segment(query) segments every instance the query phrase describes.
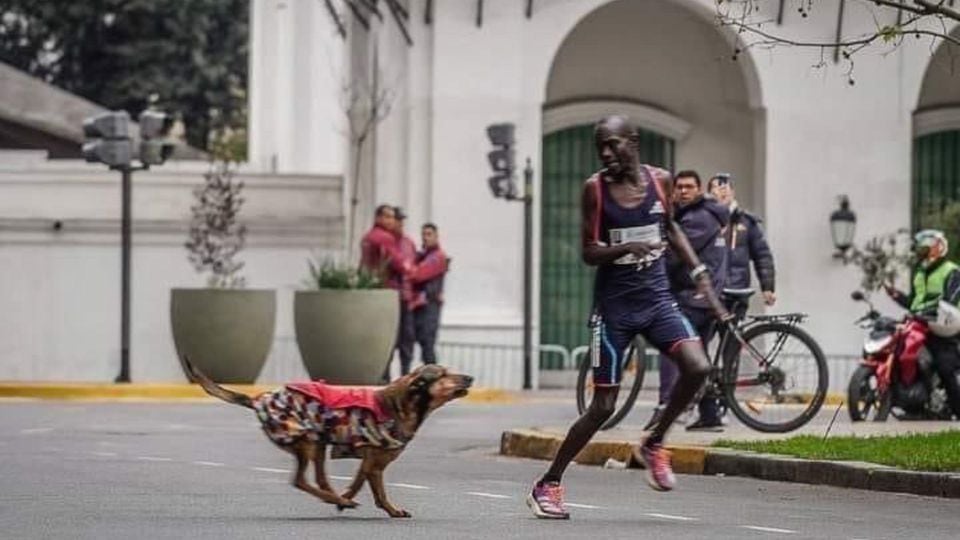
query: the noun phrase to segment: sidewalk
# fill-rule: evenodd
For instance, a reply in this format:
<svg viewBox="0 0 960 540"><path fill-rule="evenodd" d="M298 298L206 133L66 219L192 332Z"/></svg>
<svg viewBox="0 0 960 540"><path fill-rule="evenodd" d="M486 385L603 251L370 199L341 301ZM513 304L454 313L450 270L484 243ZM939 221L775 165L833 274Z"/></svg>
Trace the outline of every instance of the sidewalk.
<svg viewBox="0 0 960 540"><path fill-rule="evenodd" d="M758 440L781 439L803 434L823 437L839 407L825 405L817 417L801 429L785 434L760 433L744 426L731 415L723 433L687 432L682 425L675 426L668 435L669 448L673 455L674 468L677 473L748 476L763 479L911 493L923 495L960 498L960 473L930 473L909 471L868 463L808 460L781 455L769 455L711 447L718 439L739 440ZM627 424L598 434L576 458L577 463L588 465L606 465L610 459L615 468L640 466L632 458L632 453L642 434L642 426L636 423L647 421L647 415L635 413L626 419ZM502 455L548 460L553 457L569 426L565 425L547 425L506 431L502 434L500 451ZM901 422L892 418L886 422L851 422L844 405L838 412L828 436L870 436L936 432L960 428L960 422ZM652 407L651 395L644 391L638 403L639 407Z"/></svg>

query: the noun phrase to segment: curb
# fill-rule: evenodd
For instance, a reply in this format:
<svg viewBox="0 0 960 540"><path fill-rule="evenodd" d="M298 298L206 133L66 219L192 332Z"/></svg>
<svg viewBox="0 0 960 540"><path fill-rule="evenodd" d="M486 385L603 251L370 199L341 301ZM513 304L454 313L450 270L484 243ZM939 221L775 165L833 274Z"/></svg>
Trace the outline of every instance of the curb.
<svg viewBox="0 0 960 540"><path fill-rule="evenodd" d="M960 473L942 473L909 471L871 463L809 460L780 455L763 454L710 447L684 446L666 446L673 454L673 466L676 473L687 474L741 476L774 481L801 483L878 491L895 492L937 497L960 498ZM547 460L552 459L563 438L559 436L531 429L502 432L500 455ZM602 465L612 458L632 468L639 466L632 458L634 444L626 441L592 441L575 457L575 462L585 465Z"/></svg>
<svg viewBox="0 0 960 540"><path fill-rule="evenodd" d="M134 400L199 401L215 402L217 400L209 396L197 385L184 383L180 384L174 383L36 383L0 382L0 398L9 398L51 400L113 401ZM514 401L514 396L508 391L491 388L474 388L462 401L476 403L509 403ZM254 395L277 388L281 383L273 385L260 384L250 385L225 385L243 394Z"/></svg>

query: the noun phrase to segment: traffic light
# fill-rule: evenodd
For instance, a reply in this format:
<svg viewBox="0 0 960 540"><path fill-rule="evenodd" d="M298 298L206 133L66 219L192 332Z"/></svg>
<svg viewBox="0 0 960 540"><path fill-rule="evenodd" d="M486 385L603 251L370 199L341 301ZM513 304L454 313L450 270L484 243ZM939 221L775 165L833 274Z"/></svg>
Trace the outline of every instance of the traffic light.
<svg viewBox="0 0 960 540"><path fill-rule="evenodd" d="M163 164L173 153L175 144L167 139L173 120L171 116L163 112L152 110L145 110L139 115L138 120L140 128L140 160L145 166Z"/></svg>
<svg viewBox="0 0 960 540"><path fill-rule="evenodd" d="M83 123L83 129L86 140L82 146L82 154L87 162L99 162L114 167L128 166L132 159L133 149L131 140L129 136L129 124L130 118L127 112L123 111L109 112L85 119Z"/></svg>
<svg viewBox="0 0 960 540"><path fill-rule="evenodd" d="M495 175L489 178L489 186L495 197L502 197L510 199L515 198L517 194L517 188L514 180L515 162L514 146L515 142L514 132L515 126L511 123L492 124L486 128L489 141L494 145L495 149L488 153L488 159Z"/></svg>

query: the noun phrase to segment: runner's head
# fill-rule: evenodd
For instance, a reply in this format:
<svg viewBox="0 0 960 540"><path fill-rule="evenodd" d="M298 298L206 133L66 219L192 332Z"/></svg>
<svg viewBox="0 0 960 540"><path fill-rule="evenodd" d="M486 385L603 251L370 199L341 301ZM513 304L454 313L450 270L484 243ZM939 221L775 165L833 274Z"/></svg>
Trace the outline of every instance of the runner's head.
<svg viewBox="0 0 960 540"><path fill-rule="evenodd" d="M637 130L625 116L609 116L600 120L595 127L595 142L598 155L608 174L613 177L622 177L634 171L636 166L639 162L638 146L639 138Z"/></svg>

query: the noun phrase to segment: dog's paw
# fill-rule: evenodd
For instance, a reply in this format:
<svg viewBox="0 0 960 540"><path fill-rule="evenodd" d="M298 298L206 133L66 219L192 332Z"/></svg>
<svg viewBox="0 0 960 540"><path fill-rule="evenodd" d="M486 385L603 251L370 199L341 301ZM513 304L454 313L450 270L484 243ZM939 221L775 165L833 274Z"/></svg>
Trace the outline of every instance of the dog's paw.
<svg viewBox="0 0 960 540"><path fill-rule="evenodd" d="M392 518L412 518L412 514L407 511L403 509L396 509L389 512L389 513Z"/></svg>
<svg viewBox="0 0 960 540"><path fill-rule="evenodd" d="M342 511L346 509L352 509L356 508L361 505L356 502L351 500L345 499L344 501L336 505L338 511Z"/></svg>

